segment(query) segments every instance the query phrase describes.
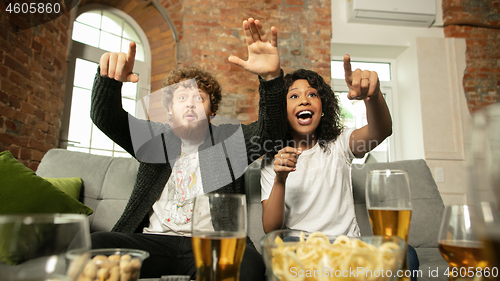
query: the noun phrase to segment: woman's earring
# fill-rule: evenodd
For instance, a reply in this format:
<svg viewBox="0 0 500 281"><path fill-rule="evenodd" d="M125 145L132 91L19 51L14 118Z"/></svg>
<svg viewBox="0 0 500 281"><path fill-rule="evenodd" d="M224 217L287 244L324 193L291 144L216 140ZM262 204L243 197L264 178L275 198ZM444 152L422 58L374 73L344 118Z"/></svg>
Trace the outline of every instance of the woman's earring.
<svg viewBox="0 0 500 281"><path fill-rule="evenodd" d="M324 115L324 113L322 113L321 116L322 118Z"/></svg>

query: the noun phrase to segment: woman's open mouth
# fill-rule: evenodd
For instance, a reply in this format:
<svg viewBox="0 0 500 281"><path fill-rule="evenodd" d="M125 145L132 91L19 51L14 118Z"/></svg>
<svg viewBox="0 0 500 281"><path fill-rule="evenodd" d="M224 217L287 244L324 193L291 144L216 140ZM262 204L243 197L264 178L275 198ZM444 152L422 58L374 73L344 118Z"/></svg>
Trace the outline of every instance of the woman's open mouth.
<svg viewBox="0 0 500 281"><path fill-rule="evenodd" d="M301 125L308 125L312 123L314 113L312 111L308 110L304 110L300 111L296 114L297 122Z"/></svg>

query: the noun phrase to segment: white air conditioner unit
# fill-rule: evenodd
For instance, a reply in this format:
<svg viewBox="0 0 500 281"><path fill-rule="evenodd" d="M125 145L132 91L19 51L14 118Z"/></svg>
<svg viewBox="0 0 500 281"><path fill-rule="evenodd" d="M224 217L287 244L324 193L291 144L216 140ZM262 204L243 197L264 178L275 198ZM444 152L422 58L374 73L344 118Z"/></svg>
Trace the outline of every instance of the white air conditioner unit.
<svg viewBox="0 0 500 281"><path fill-rule="evenodd" d="M347 0L347 18L349 23L361 23L380 24L406 26L425 27L429 27L434 22L436 15L436 0Z"/></svg>

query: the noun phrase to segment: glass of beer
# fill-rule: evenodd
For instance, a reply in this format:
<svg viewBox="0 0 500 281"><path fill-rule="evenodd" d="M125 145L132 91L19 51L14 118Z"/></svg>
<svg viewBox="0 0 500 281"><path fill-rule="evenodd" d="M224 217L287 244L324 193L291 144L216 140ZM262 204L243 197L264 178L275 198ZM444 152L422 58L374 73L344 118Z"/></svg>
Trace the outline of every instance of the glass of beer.
<svg viewBox="0 0 500 281"><path fill-rule="evenodd" d="M370 221L374 235L391 236L397 236L407 242L411 218L412 207L408 176L406 171L402 170L393 170L387 169L385 170L374 170L370 171L367 177L366 188L366 202ZM408 265L406 250L405 250L403 266L402 270L408 270ZM399 280L410 280L404 277Z"/></svg>
<svg viewBox="0 0 500 281"><path fill-rule="evenodd" d="M500 268L500 104L494 104L474 113L473 118L473 129L467 159L469 175L469 192L468 196L471 208L475 210L477 215L476 223L474 229L477 238L485 244L484 250L489 263L488 268L485 268L484 273L488 276L488 270L493 270L493 275L498 278L498 272Z"/></svg>
<svg viewBox="0 0 500 281"><path fill-rule="evenodd" d="M197 273L196 281L239 281L240 267L244 252L246 243L247 229L247 220L246 197L242 194L205 194L195 198L193 211L192 224L192 245Z"/></svg>
<svg viewBox="0 0 500 281"><path fill-rule="evenodd" d="M482 269L487 267L488 263L483 252L483 243L477 240L473 230L475 214L473 209L466 205L450 205L445 207L445 211L442 220L438 239L439 245L439 249L442 255L449 264L449 280L455 280L459 279L472 280L483 275Z"/></svg>

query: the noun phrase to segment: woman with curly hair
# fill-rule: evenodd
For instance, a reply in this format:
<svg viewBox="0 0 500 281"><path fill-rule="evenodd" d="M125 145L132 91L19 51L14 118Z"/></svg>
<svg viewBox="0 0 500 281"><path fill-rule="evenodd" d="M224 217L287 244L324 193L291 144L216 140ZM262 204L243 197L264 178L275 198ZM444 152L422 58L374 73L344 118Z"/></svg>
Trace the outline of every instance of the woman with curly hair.
<svg viewBox="0 0 500 281"><path fill-rule="evenodd" d="M263 219L263 226L266 233L278 229L287 228L311 232L318 231L334 236L340 235L359 236L359 227L356 219L350 179L350 167L354 157L360 158L392 134L392 120L381 91L377 73L372 71L356 69L351 71L350 58L347 54L344 58L345 79L349 88L348 99L364 100L366 107L368 124L360 129L344 128L341 120L339 103L330 87L317 72L301 69L284 76L287 102L288 133L283 147L274 156L265 158L261 172Z"/></svg>

